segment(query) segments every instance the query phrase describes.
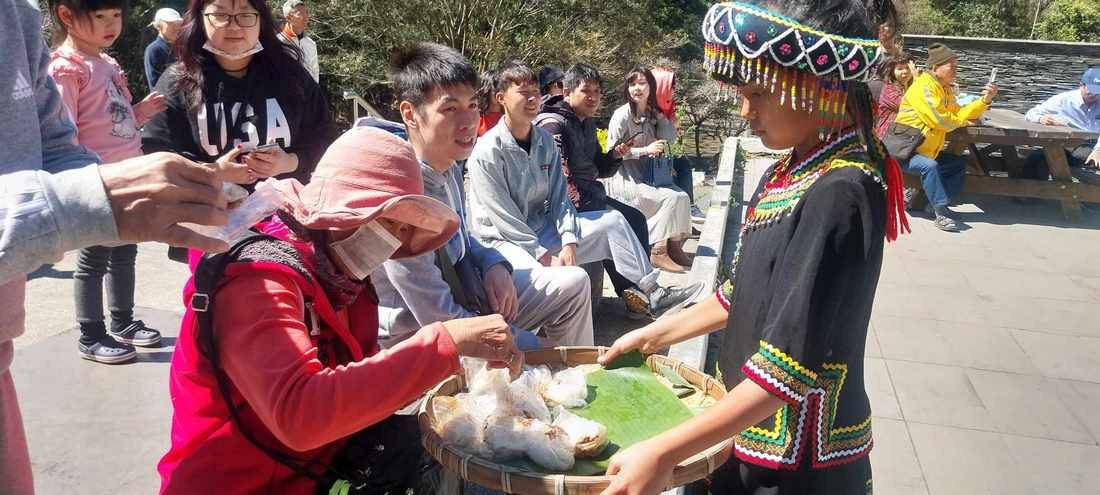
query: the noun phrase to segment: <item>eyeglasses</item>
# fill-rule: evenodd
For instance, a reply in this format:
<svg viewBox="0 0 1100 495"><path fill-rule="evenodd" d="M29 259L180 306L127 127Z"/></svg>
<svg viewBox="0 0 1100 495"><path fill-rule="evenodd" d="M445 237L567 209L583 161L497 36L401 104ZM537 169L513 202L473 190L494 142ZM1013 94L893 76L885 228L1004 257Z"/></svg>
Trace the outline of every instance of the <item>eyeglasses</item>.
<svg viewBox="0 0 1100 495"><path fill-rule="evenodd" d="M220 28L228 27L232 20L240 27L245 28L253 27L257 25L259 17L259 13L240 13L236 14L214 13L207 13L202 15L215 27Z"/></svg>

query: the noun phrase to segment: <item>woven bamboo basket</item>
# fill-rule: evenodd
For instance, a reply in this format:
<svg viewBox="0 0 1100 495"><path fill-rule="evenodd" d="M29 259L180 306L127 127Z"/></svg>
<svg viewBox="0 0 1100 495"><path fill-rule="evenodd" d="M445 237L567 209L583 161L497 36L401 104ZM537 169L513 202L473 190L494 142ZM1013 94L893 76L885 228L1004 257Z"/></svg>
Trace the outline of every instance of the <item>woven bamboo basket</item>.
<svg viewBox="0 0 1100 495"><path fill-rule="evenodd" d="M609 486L610 476L578 476L522 471L468 454L443 441L431 404L434 397L455 395L467 389L462 376L455 376L444 381L427 394L419 413L419 421L424 447L431 456L445 467L465 480L506 493L528 495L597 495ZM673 486L680 486L702 479L729 459L732 438L681 462L673 471ZM524 356L527 364L564 365L572 366L596 363L599 356L607 349L603 347L560 347L528 352ZM659 363L671 368L693 386L716 399L725 396L725 387L715 379L677 360L659 355L652 355L647 357L647 365L654 370Z"/></svg>

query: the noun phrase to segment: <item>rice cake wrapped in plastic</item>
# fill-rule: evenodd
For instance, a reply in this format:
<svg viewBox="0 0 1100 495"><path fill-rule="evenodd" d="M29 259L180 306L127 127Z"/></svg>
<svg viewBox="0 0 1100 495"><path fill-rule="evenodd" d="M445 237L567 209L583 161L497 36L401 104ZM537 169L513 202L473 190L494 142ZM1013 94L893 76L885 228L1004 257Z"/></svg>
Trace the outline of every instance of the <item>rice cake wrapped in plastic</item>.
<svg viewBox="0 0 1100 495"><path fill-rule="evenodd" d="M551 413L539 391L545 389L551 378L549 370L544 367L527 369L513 382L509 386L513 406L525 417L539 420L549 424L552 420Z"/></svg>
<svg viewBox="0 0 1100 495"><path fill-rule="evenodd" d="M440 396L433 399L432 405L439 428L441 437L447 442L469 453L481 456L487 456L491 453L483 438L484 426L469 410L469 404L465 393L459 396L453 397Z"/></svg>
<svg viewBox="0 0 1100 495"><path fill-rule="evenodd" d="M608 431L605 425L576 415L559 405L554 411L555 419L552 425L562 429L568 435L571 445L574 449L574 455L578 458L595 458L603 451L608 442Z"/></svg>
<svg viewBox="0 0 1100 495"><path fill-rule="evenodd" d="M535 420L514 416L494 415L487 422L484 429L484 436L485 442L492 454L492 458L499 461L508 461L517 459L526 454L530 441L530 435L528 429Z"/></svg>
<svg viewBox="0 0 1100 495"><path fill-rule="evenodd" d="M559 427L551 425L535 420L527 428L528 445L526 451L527 456L537 464L551 471L565 471L571 469L575 464L574 447L567 433Z"/></svg>
<svg viewBox="0 0 1100 495"><path fill-rule="evenodd" d="M588 392L587 387L586 370L579 367L573 367L558 372L546 387L543 397L549 405L560 405L572 408L586 406Z"/></svg>

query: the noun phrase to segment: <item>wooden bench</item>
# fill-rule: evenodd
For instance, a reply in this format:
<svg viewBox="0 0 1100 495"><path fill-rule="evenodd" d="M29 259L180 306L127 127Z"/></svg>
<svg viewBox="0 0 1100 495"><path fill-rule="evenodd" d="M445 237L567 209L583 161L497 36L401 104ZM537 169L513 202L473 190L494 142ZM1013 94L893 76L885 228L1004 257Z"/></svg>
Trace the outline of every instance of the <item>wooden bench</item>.
<svg viewBox="0 0 1100 495"><path fill-rule="evenodd" d="M1060 126L1050 126L1028 122L1020 113L1005 109L989 109L976 124L958 129L948 135L947 152L960 155L967 149L968 173L963 191L970 193L1047 199L1060 201L1066 218L1072 221L1080 221L1082 216L1080 201L1100 203L1100 185L1088 182L1074 182L1064 149L1084 144L1094 144L1100 135L1086 131ZM1037 146L1043 150L1053 179L1048 181L1020 178L1024 160L1018 155L1017 146ZM993 160L991 154L999 150L1008 176L990 175ZM920 178L906 173L905 181L908 186L920 187ZM988 145L979 149L978 144Z"/></svg>

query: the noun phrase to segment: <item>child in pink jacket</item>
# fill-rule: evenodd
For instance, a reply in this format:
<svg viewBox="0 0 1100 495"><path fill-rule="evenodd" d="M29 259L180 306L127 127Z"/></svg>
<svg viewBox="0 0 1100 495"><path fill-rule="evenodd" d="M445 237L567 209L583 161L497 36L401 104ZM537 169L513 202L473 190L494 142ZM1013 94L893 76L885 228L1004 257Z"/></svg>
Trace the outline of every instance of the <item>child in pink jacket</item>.
<svg viewBox="0 0 1100 495"><path fill-rule="evenodd" d="M50 0L50 12L55 29L55 39L63 39L52 53L48 70L57 85L70 121L76 125L76 143L98 154L105 164L137 157L142 154L139 128L151 117L165 109L164 97L154 92L136 105L131 105L132 97L121 68L115 60L102 52L113 44L120 34L127 0ZM159 332L145 327L144 323L133 318L136 244L112 247L94 246L80 250L74 275L74 293L77 319L82 333L77 346L81 357L97 362L112 364L130 361L136 357L134 346L153 346L159 344L161 337ZM106 327L103 309L103 275L108 275L107 291L111 322L110 331Z"/></svg>

